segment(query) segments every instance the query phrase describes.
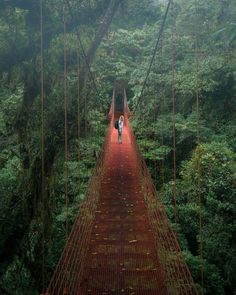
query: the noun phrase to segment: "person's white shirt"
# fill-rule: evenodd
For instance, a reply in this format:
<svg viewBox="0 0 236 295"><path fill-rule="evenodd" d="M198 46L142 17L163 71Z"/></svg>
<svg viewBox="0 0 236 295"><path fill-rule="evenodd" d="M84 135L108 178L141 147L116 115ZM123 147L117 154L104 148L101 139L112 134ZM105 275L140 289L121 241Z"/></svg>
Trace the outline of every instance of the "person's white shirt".
<svg viewBox="0 0 236 295"><path fill-rule="evenodd" d="M119 119L119 131L121 134L123 127L123 121Z"/></svg>

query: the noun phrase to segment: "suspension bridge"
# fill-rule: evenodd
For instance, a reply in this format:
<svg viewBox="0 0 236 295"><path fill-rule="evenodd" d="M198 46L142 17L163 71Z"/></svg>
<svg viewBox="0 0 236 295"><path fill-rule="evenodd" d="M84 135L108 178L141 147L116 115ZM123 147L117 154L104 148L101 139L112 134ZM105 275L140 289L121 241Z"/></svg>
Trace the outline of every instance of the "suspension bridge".
<svg viewBox="0 0 236 295"><path fill-rule="evenodd" d="M68 171L67 94L68 90L67 79L67 61L66 22L64 18L64 91L65 113L65 148L66 170L66 244L48 286L40 295L79 295L90 294L107 295L111 294L120 295L154 295L199 294L180 248L176 235L171 226L164 207L158 196L156 189L141 153L130 124L129 119L131 113L127 103L127 97L124 83L114 83L113 95L109 115L109 125L107 133L87 188L85 198L79 208L76 219L69 235L68 224ZM41 4L41 119L42 185L42 199L44 200L44 133L44 95L42 9ZM151 60L141 92L134 110L132 114L135 114L141 100L158 49L162 48L162 35L171 0L169 0ZM122 144L118 144L118 136L114 123L122 113L124 117L124 123ZM95 81L85 54L78 30L76 31L80 46L94 87L97 93ZM172 90L173 112L173 126L175 125L174 69L175 60L173 52L172 61ZM175 166L175 128L173 127L174 159ZM199 106L198 90L196 85L197 113ZM176 187L176 167L174 167L174 183ZM203 295L203 270L201 269L202 291ZM198 50L196 46L196 62L198 65ZM176 189L173 194L176 206ZM85 99L85 113L87 108L87 103ZM200 229L201 245L202 245L202 238ZM202 260L202 247L201 248L201 262Z"/></svg>
<svg viewBox="0 0 236 295"><path fill-rule="evenodd" d="M85 200L80 207L77 218L72 229L64 250L45 294L43 295L62 294L77 294L131 294L149 295L160 294L198 294L191 275L186 264L175 235L168 220L164 206L159 200L156 190L141 154L129 121L130 112L127 103L125 87L122 87L122 96L117 94L117 88L115 83L113 93L112 102L109 114L110 120L109 128L92 176L90 181ZM123 139L122 144L118 144L117 131L114 127L114 122L122 112L125 118L123 132Z"/></svg>

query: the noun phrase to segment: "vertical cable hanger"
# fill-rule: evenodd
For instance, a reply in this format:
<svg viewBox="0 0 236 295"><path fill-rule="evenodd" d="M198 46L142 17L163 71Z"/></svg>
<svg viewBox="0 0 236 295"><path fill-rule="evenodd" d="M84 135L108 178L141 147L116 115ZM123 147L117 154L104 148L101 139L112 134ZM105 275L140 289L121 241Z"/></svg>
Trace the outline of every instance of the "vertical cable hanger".
<svg viewBox="0 0 236 295"><path fill-rule="evenodd" d="M79 47L79 43L77 46L77 129L78 147L78 203L79 205L79 201L80 183L80 75L79 70L80 64Z"/></svg>
<svg viewBox="0 0 236 295"><path fill-rule="evenodd" d="M201 284L201 294L203 295L204 293L204 275L203 254L203 239L202 218L202 212L201 191L200 179L201 175L200 158L201 157L200 152L200 124L199 120L200 115L199 106L199 48L198 41L199 43L198 29L199 31L198 24L199 4L198 0L195 0L195 83L196 105L196 112L197 116L196 129L196 138L198 150L197 165L197 197L199 209L199 219L200 241L200 258L201 262L200 262Z"/></svg>
<svg viewBox="0 0 236 295"><path fill-rule="evenodd" d="M66 7L65 0L63 2L63 42L64 64L63 84L64 90L64 132L65 154L65 192L66 214L66 218L65 222L66 230L66 245L68 244L69 236L69 232L68 211L69 200L68 196L69 176L69 171L68 162L69 158L68 143L68 92L67 71L67 33L66 12ZM64 282L64 288L63 292L64 294L68 294L68 277ZM68 254L69 256L68 250L68 246L66 246L66 255L65 259L66 265L68 262Z"/></svg>
<svg viewBox="0 0 236 295"><path fill-rule="evenodd" d="M44 47L43 40L43 0L40 0L40 96L41 110L40 108L41 116L40 136L41 146L41 190L42 206L41 210L42 226L42 290L44 290L45 284L45 138L44 129L45 125L44 118L44 64L43 45Z"/></svg>
<svg viewBox="0 0 236 295"><path fill-rule="evenodd" d="M87 118L88 120L87 115L88 107L87 103L88 87L88 79L86 82L85 91L83 92L84 98L84 116L85 132L85 136L86 140L88 136L88 123Z"/></svg>
<svg viewBox="0 0 236 295"><path fill-rule="evenodd" d="M174 195L174 219L176 224L177 222L177 204L176 179L176 116L175 111L176 113L175 106L176 101L175 94L175 56L174 37L174 25L173 23L171 35L172 51L171 73L172 79L171 85L172 91L172 113L173 133L173 165L174 173L173 171L174 187L173 191ZM173 17L174 9L174 4L172 0L171 11L172 11L172 15Z"/></svg>
<svg viewBox="0 0 236 295"><path fill-rule="evenodd" d="M157 185L157 171L158 167L157 162L157 132L156 128L157 122L157 110L158 102L157 104L158 96L157 94L158 90L156 86L158 82L154 81L154 85L153 90L154 101L156 101L156 103L154 103L154 137L154 150L155 148L154 157L155 164L154 177L156 187ZM155 56L154 60L153 65L155 73L157 73L156 58Z"/></svg>
<svg viewBox="0 0 236 295"><path fill-rule="evenodd" d="M68 145L68 93L67 72L67 42L66 11L66 5L65 0L64 0L63 5L63 12L64 38L64 74L63 78L64 82L64 131L65 151L65 173L66 181L65 190L66 196L65 194L66 200L66 243L68 240L69 235L68 216L68 191L69 173L68 160L69 156Z"/></svg>
<svg viewBox="0 0 236 295"><path fill-rule="evenodd" d="M163 122L163 118L161 121L161 137L162 155L161 173L162 177L162 189L163 197L164 199L165 183L165 162L164 145L164 130L163 132L164 127ZM161 63L160 67L161 73L161 81L163 81L163 34L162 34L160 42L160 51ZM164 116L164 97L165 85L164 86L163 90L162 88L161 99L161 109L160 113Z"/></svg>

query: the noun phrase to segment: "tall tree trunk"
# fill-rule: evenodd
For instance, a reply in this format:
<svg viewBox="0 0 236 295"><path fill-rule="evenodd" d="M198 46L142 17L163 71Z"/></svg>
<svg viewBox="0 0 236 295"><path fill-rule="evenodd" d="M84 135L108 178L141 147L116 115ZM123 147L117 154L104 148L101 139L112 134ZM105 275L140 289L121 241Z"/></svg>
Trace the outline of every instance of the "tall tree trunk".
<svg viewBox="0 0 236 295"><path fill-rule="evenodd" d="M86 60L84 59L80 69L81 84L83 88L84 89L85 89L85 85L87 81L87 77L89 73L88 65L92 65L91 64L95 56L97 50L101 42L108 30L114 16L119 6L122 2L124 0L110 0L110 1L103 19L102 22L97 31L95 38L87 52L86 56Z"/></svg>

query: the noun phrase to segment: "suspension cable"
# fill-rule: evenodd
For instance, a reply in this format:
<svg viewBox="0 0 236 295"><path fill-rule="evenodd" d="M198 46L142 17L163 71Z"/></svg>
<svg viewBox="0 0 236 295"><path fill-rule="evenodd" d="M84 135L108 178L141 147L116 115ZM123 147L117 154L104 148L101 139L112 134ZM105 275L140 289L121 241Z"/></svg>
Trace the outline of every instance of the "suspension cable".
<svg viewBox="0 0 236 295"><path fill-rule="evenodd" d="M198 20L199 8L199 4L198 0L195 0L195 84L196 104L197 122L196 131L196 135L197 145L199 152L197 159L197 196L199 208L199 219L200 241L200 259L201 285L201 294L203 295L204 293L204 275L203 254L203 239L202 218L202 212L201 193L200 176L201 178L200 156L200 149L199 151L200 145L200 120L199 115L200 117L199 104L199 54L198 39L199 41L198 34Z"/></svg>
<svg viewBox="0 0 236 295"><path fill-rule="evenodd" d="M146 75L141 92L138 99L137 103L134 109L133 114L135 114L142 98L143 93L146 87L149 75L154 61L154 59L157 53L161 36L163 32L167 17L171 2L173 1L171 0L169 0L165 13L161 26L159 31L157 40L152 56L148 69Z"/></svg>

